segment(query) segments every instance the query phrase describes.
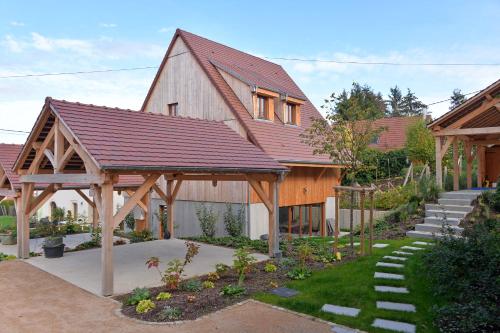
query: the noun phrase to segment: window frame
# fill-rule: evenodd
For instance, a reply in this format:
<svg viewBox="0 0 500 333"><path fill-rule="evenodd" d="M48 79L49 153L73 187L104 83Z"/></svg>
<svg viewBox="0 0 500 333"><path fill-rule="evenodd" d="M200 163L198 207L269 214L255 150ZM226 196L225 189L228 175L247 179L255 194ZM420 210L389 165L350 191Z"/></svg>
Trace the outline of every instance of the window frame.
<svg viewBox="0 0 500 333"><path fill-rule="evenodd" d="M179 110L178 102L173 102L175 103L169 103L168 106L168 115L173 117L178 116Z"/></svg>

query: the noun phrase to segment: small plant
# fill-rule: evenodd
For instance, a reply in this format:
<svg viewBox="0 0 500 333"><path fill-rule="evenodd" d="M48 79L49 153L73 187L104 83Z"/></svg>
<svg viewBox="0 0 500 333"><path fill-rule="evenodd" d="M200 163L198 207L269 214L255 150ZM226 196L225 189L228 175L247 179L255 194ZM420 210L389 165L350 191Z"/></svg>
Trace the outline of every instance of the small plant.
<svg viewBox="0 0 500 333"><path fill-rule="evenodd" d="M132 213L128 213L130 214L127 214L124 220L125 225L126 225L129 230L134 230L135 228L135 221L134 214Z"/></svg>
<svg viewBox="0 0 500 333"><path fill-rule="evenodd" d="M234 286L230 284L223 287L220 294L224 296L236 296L241 294L245 292L246 291L245 288L244 288L240 286Z"/></svg>
<svg viewBox="0 0 500 333"><path fill-rule="evenodd" d="M270 281L269 284L270 287L273 288L278 288L278 286L279 286L277 282L273 281Z"/></svg>
<svg viewBox="0 0 500 333"><path fill-rule="evenodd" d="M118 239L114 241L113 244L115 246L121 245L125 245L126 243L127 242L123 239Z"/></svg>
<svg viewBox="0 0 500 333"><path fill-rule="evenodd" d="M150 296L150 291L146 288L136 288L132 291L132 295L131 295L126 299L125 304L128 305L134 305L138 304L141 301L149 299L151 295Z"/></svg>
<svg viewBox="0 0 500 333"><path fill-rule="evenodd" d="M136 312L140 314L143 314L148 312L154 309L156 306L152 300L146 299L147 300L142 300L137 304L136 308Z"/></svg>
<svg viewBox="0 0 500 333"><path fill-rule="evenodd" d="M65 213L64 208L61 208L56 206L52 209L51 220L54 222L59 222L63 220L65 215Z"/></svg>
<svg viewBox="0 0 500 333"><path fill-rule="evenodd" d="M0 261L4 261L16 259L16 256L12 255L8 255L1 252L0 253Z"/></svg>
<svg viewBox="0 0 500 333"><path fill-rule="evenodd" d="M210 272L209 274L208 272L207 279L210 281L214 282L220 279L220 277L218 273L216 272Z"/></svg>
<svg viewBox="0 0 500 333"><path fill-rule="evenodd" d="M202 230L203 236L210 238L214 237L216 233L216 224L218 217L216 213L214 213L212 207L209 208L206 204L202 204L196 207L196 215L199 221L201 230Z"/></svg>
<svg viewBox="0 0 500 333"><path fill-rule="evenodd" d="M298 257L299 267L304 268L307 262L312 260L313 258L313 249L308 242L302 243L304 244L299 245L297 249L298 253Z"/></svg>
<svg viewBox="0 0 500 333"><path fill-rule="evenodd" d="M295 280L303 280L312 275L312 274L311 270L305 267L295 267L287 273L287 275L290 279Z"/></svg>
<svg viewBox="0 0 500 333"><path fill-rule="evenodd" d="M226 232L232 237L239 237L242 235L244 222L245 210L243 204L237 213L233 213L232 203L226 203L226 210L224 214L224 224Z"/></svg>
<svg viewBox="0 0 500 333"><path fill-rule="evenodd" d="M194 295L188 295L187 298L186 297L188 303L194 303L196 300L196 296Z"/></svg>
<svg viewBox="0 0 500 333"><path fill-rule="evenodd" d="M215 265L216 273L220 276L221 276L228 272L230 268L231 267L223 263L219 263Z"/></svg>
<svg viewBox="0 0 500 333"><path fill-rule="evenodd" d="M175 307L166 305L158 314L158 318L162 321L169 320L177 320L181 318L182 314L181 310Z"/></svg>
<svg viewBox="0 0 500 333"><path fill-rule="evenodd" d="M154 240L154 238L151 231L150 231L146 229L139 232L135 231L134 231L130 233L130 242L133 243L144 242Z"/></svg>
<svg viewBox="0 0 500 333"><path fill-rule="evenodd" d="M181 289L185 291L194 292L199 292L203 289L201 280L194 279L193 280L189 280L182 283L181 285Z"/></svg>
<svg viewBox="0 0 500 333"><path fill-rule="evenodd" d="M167 292L161 292L156 296L156 300L162 301L169 300L171 297L172 299L172 294Z"/></svg>
<svg viewBox="0 0 500 333"><path fill-rule="evenodd" d="M268 273L275 272L277 271L277 266L272 263L266 263L264 269L264 271Z"/></svg>
<svg viewBox="0 0 500 333"><path fill-rule="evenodd" d="M211 289L215 288L215 286L214 282L207 280L202 283L202 287L205 289Z"/></svg>
<svg viewBox="0 0 500 333"><path fill-rule="evenodd" d="M234 268L237 272L239 277L238 280L238 287L242 287L244 282L245 276L251 269L252 265L257 261L255 257L251 255L247 248L243 247L235 251L233 263Z"/></svg>
<svg viewBox="0 0 500 333"><path fill-rule="evenodd" d="M296 265L296 260L292 258L286 257L284 258L282 258L279 262L280 267L287 269L292 267Z"/></svg>

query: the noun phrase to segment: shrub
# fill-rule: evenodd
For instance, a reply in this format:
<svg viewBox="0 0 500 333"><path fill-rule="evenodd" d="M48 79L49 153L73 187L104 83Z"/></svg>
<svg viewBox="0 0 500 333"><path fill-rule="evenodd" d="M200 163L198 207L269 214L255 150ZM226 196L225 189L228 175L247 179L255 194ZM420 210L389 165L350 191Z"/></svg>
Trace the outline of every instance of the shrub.
<svg viewBox="0 0 500 333"><path fill-rule="evenodd" d="M155 308L156 306L152 300L146 299L147 300L142 300L137 304L136 308L136 312L141 314L146 313Z"/></svg>
<svg viewBox="0 0 500 333"><path fill-rule="evenodd" d="M195 292L199 292L203 289L201 281L196 279L192 279L194 280L189 280L182 283L181 285L181 289L184 291Z"/></svg>
<svg viewBox="0 0 500 333"><path fill-rule="evenodd" d="M232 237L241 237L243 230L245 210L243 204L237 213L233 213L232 203L226 203L226 210L224 214L224 223L226 232Z"/></svg>
<svg viewBox="0 0 500 333"><path fill-rule="evenodd" d="M266 263L264 269L264 271L269 273L270 272L275 272L277 270L277 266L272 263Z"/></svg>
<svg viewBox="0 0 500 333"><path fill-rule="evenodd" d="M215 265L216 272L218 275L222 275L226 273L227 273L230 268L231 267L223 263L219 263Z"/></svg>
<svg viewBox="0 0 500 333"><path fill-rule="evenodd" d="M203 282L202 287L205 289L211 289L215 288L215 286L214 282L210 281L211 280L207 280Z"/></svg>
<svg viewBox="0 0 500 333"><path fill-rule="evenodd" d="M130 233L130 242L133 243L143 242L150 241L154 239L151 231L150 231L146 229L145 230L139 231L134 231Z"/></svg>
<svg viewBox="0 0 500 333"><path fill-rule="evenodd" d="M182 314L181 310L175 307L166 305L158 314L158 319L162 321L169 320L177 320L181 318Z"/></svg>
<svg viewBox="0 0 500 333"><path fill-rule="evenodd" d="M250 253L247 248L241 248L236 250L233 256L235 258L233 261L233 266L239 276L238 281L238 285L239 287L243 286L245 276L250 270L252 266L257 260L254 256L250 255Z"/></svg>
<svg viewBox="0 0 500 333"><path fill-rule="evenodd" d="M172 296L172 294L167 292L161 292L156 296L156 300L164 301L170 299Z"/></svg>
<svg viewBox="0 0 500 333"><path fill-rule="evenodd" d="M213 211L212 207L208 208L206 204L202 204L196 207L196 215L199 221L203 236L211 238L215 237L216 229L216 224L218 216Z"/></svg>
<svg viewBox="0 0 500 333"><path fill-rule="evenodd" d="M213 282L219 280L220 278L219 274L216 272L212 272L208 273L207 277L208 281L212 281Z"/></svg>
<svg viewBox="0 0 500 333"><path fill-rule="evenodd" d="M146 288L135 288L132 292L132 294L126 299L125 304L128 305L135 305L139 303L141 301L149 299L151 295L150 296L150 291Z"/></svg>
<svg viewBox="0 0 500 333"><path fill-rule="evenodd" d="M441 332L487 332L500 331L500 312L498 305L500 298L500 289L498 285L498 276L500 276L500 220L482 220L484 221L464 230L464 238L445 237L437 242L424 257L424 264L434 293L442 298L442 302L433 309L436 314L435 322Z"/></svg>
<svg viewBox="0 0 500 333"><path fill-rule="evenodd" d="M65 214L65 213L64 209L56 206L52 211L51 220L54 222L58 222L63 221Z"/></svg>
<svg viewBox="0 0 500 333"><path fill-rule="evenodd" d="M295 280L303 280L312 275L312 274L311 270L305 267L295 267L287 273L287 276L292 279Z"/></svg>
<svg viewBox="0 0 500 333"><path fill-rule="evenodd" d="M135 221L134 214L132 213L128 213L130 214L127 214L124 220L124 222L128 229L133 230L135 229Z"/></svg>
<svg viewBox="0 0 500 333"><path fill-rule="evenodd" d="M1 252L0 253L0 261L4 261L16 259L16 256L12 255L8 255Z"/></svg>
<svg viewBox="0 0 500 333"><path fill-rule="evenodd" d="M267 241L262 240L258 239L256 240L252 240L245 236L234 237L228 236L211 238L202 236L198 237L187 237L189 240L202 242L215 245L234 248L247 247L254 251L266 254L268 253L268 246Z"/></svg>
<svg viewBox="0 0 500 333"><path fill-rule="evenodd" d="M220 294L224 296L236 296L242 294L246 291L244 287L240 286L234 286L230 284L223 287Z"/></svg>

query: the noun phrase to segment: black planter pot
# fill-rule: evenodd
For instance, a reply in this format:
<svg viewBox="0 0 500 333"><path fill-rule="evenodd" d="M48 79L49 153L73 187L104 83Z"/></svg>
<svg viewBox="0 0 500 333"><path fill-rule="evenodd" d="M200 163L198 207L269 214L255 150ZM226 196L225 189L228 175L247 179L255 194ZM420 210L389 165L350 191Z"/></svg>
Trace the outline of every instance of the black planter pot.
<svg viewBox="0 0 500 333"><path fill-rule="evenodd" d="M65 245L63 244L61 244L57 246L43 246L44 254L46 258L59 258L63 256Z"/></svg>
<svg viewBox="0 0 500 333"><path fill-rule="evenodd" d="M164 239L170 239L171 237L171 235L169 231L165 229L164 230Z"/></svg>

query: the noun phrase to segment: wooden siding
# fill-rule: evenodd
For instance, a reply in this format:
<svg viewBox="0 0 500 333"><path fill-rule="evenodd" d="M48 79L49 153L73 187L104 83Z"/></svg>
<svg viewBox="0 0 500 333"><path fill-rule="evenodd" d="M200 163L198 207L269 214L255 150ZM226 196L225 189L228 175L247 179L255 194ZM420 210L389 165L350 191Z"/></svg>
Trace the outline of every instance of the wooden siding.
<svg viewBox="0 0 500 333"><path fill-rule="evenodd" d="M292 167L290 172L280 186L279 203L280 207L296 205L300 205L321 203L325 202L327 197L334 197L333 186L338 185L338 169L328 168L318 180L318 177L324 168ZM260 202L256 194L252 189L250 198L252 203Z"/></svg>
<svg viewBox="0 0 500 333"><path fill-rule="evenodd" d="M490 182L497 182L500 176L500 146L495 146L486 149L485 168L486 166L486 176Z"/></svg>

